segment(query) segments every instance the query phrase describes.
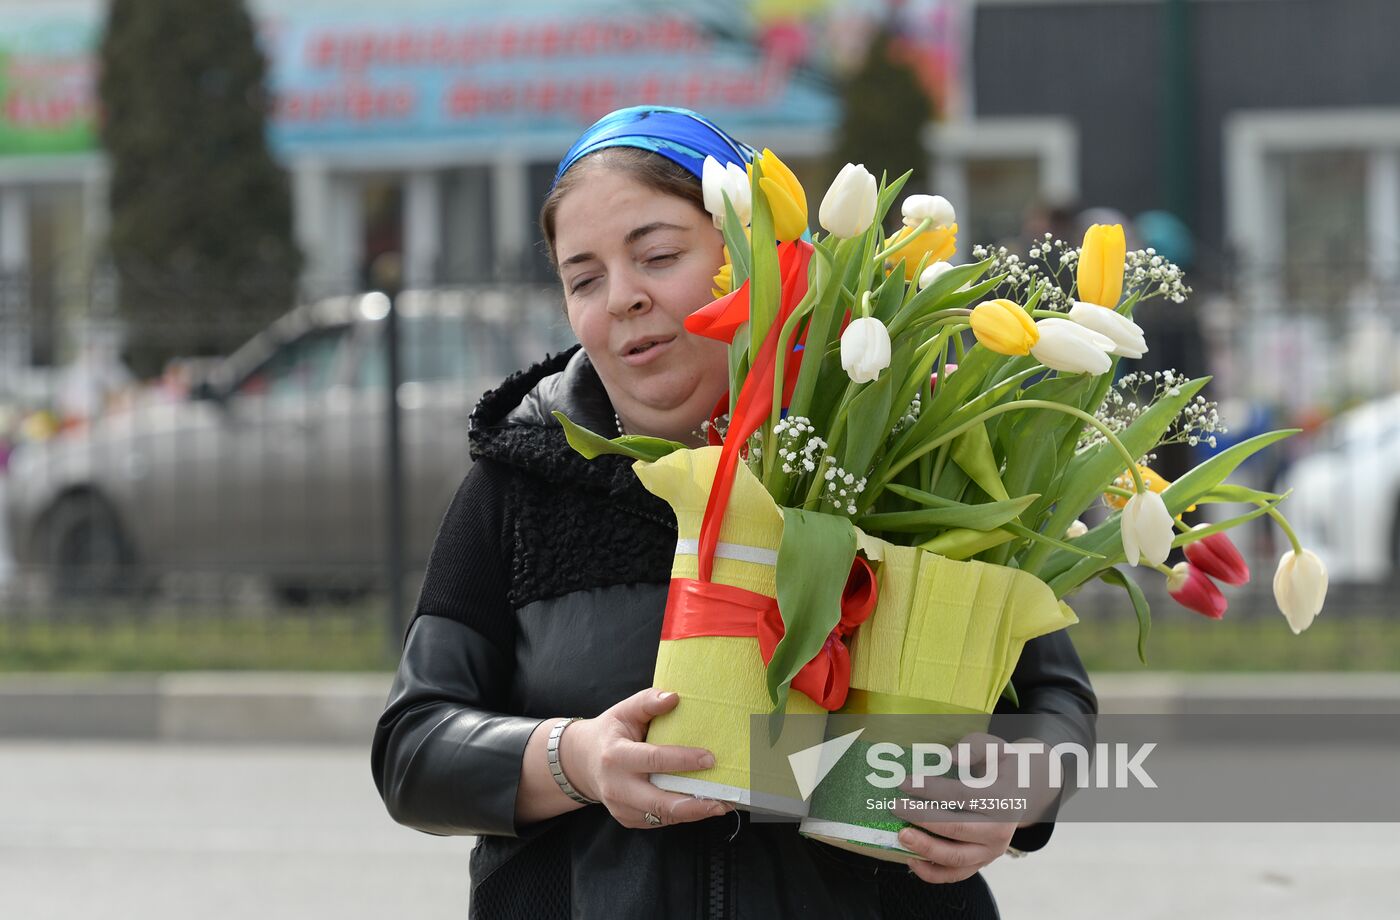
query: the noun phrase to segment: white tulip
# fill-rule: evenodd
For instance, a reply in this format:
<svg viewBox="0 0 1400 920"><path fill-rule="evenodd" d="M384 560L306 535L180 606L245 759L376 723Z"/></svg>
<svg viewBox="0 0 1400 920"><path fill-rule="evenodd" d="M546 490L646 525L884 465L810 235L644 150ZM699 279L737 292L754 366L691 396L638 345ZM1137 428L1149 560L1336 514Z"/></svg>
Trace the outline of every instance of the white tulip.
<svg viewBox="0 0 1400 920"><path fill-rule="evenodd" d="M1111 368L1110 352L1115 348L1114 340L1068 319L1048 318L1035 322L1040 337L1030 350L1035 359L1047 367L1066 373L1088 373L1096 375L1104 373Z"/></svg>
<svg viewBox="0 0 1400 920"><path fill-rule="evenodd" d="M873 222L878 201L878 187L874 176L861 165L847 163L841 170L825 194L819 209L819 221L822 227L835 237L846 239L853 238L865 232Z"/></svg>
<svg viewBox="0 0 1400 920"><path fill-rule="evenodd" d="M1130 319L1112 309L1084 302L1075 302L1068 315L1072 321L1112 339L1115 345L1110 354L1136 359L1141 358L1148 350L1143 329Z"/></svg>
<svg viewBox="0 0 1400 920"><path fill-rule="evenodd" d="M705 209L711 214L716 227L722 229L726 216L724 198L726 194L742 224L748 225L751 218L751 200L749 179L745 170L733 163L722 165L712 156L707 156L702 166L702 190Z"/></svg>
<svg viewBox="0 0 1400 920"><path fill-rule="evenodd" d="M854 383L864 383L874 381L882 370L889 366L891 355L891 343L888 330L881 321L873 317L855 318L847 327L840 337L840 355L842 367Z"/></svg>
<svg viewBox="0 0 1400 920"><path fill-rule="evenodd" d="M951 263L944 261L937 261L927 266L921 274L918 280L918 288L923 289L929 287L941 276L955 267Z"/></svg>
<svg viewBox="0 0 1400 920"><path fill-rule="evenodd" d="M1328 585L1328 575L1325 565L1317 555L1309 550L1304 549L1300 557L1291 550L1284 553L1280 559L1273 581L1273 590L1277 604L1295 635L1308 628L1323 605Z"/></svg>
<svg viewBox="0 0 1400 920"><path fill-rule="evenodd" d="M1159 494L1148 491L1134 494L1128 501L1122 512L1120 519L1121 538L1126 560L1130 565L1137 566L1141 561L1154 566L1165 562L1170 552L1175 533L1172 518Z"/></svg>
<svg viewBox="0 0 1400 920"><path fill-rule="evenodd" d="M1080 520L1075 520L1069 525L1063 537L1068 540L1076 539L1085 535L1088 531L1088 527Z"/></svg>
<svg viewBox="0 0 1400 920"><path fill-rule="evenodd" d="M904 225L908 227L917 227L923 220L932 220L932 227L949 227L957 221L954 206L944 196L934 195L911 195L902 203L902 216Z"/></svg>

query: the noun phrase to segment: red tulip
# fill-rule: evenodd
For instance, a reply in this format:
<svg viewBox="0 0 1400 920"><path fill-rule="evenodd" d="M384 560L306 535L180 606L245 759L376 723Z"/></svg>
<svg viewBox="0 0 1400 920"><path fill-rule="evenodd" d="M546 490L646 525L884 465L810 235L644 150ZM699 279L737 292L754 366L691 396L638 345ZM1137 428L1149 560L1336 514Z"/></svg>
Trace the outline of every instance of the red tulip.
<svg viewBox="0 0 1400 920"><path fill-rule="evenodd" d="M1248 583L1250 579L1250 571L1241 554L1223 531L1186 545L1184 551L1188 560L1192 565L1211 577L1227 584L1239 586ZM1207 526L1203 524L1194 529Z"/></svg>
<svg viewBox="0 0 1400 920"><path fill-rule="evenodd" d="M1167 579L1167 588L1173 599L1184 606L1212 619L1221 619L1229 605L1223 594L1207 574L1184 561L1175 565Z"/></svg>

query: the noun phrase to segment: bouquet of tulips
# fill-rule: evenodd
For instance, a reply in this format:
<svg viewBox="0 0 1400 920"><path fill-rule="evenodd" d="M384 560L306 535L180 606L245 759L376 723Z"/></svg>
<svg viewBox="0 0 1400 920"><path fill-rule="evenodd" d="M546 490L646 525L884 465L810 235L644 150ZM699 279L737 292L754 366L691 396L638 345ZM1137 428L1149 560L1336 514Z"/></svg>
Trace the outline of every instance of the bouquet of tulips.
<svg viewBox="0 0 1400 920"><path fill-rule="evenodd" d="M706 161L704 201L725 238L728 262L716 277L715 300L686 320L689 332L729 342L730 389L705 428L711 447L692 449L650 437L601 438L560 419L578 451L630 455L645 485L672 503L681 532L657 671L658 684L681 690L681 706L652 725L654 743L694 743L734 729L726 722L746 713L808 711L988 713L1004 693L1024 641L1076 622L1064 600L1093 578L1124 588L1140 622L1140 656L1150 617L1144 594L1121 564L1161 571L1174 598L1210 616L1222 614L1225 600L1215 582L1242 583L1249 571L1223 532L1265 514L1279 523L1293 545L1280 561L1273 587L1293 631L1304 630L1323 603L1327 576L1316 556L1302 547L1278 507L1284 496L1229 483L1228 476L1249 456L1295 432L1277 430L1233 445L1169 484L1148 465L1161 444L1212 439L1220 429L1213 405L1200 394L1210 379L1117 371L1149 349L1133 313L1154 297L1180 303L1188 293L1179 270L1153 251L1127 252L1122 226L1093 226L1078 247L1047 237L1023 255L975 246L967 263L956 265L958 227L953 206L941 196L911 195L900 201L902 228L887 236L884 222L908 176L881 183L861 165L846 164L824 195L813 235L804 188L773 151L763 150L746 170ZM741 736L709 776L661 777L673 787L764 808L750 795L746 744ZM1212 502L1253 507L1227 521L1189 526L1182 516ZM868 847L892 847L891 834L844 824L834 837ZM1080 519L1100 502L1111 512L1093 528ZM1187 562L1165 566L1172 547L1185 547ZM792 802L769 802L774 809L810 814Z"/></svg>

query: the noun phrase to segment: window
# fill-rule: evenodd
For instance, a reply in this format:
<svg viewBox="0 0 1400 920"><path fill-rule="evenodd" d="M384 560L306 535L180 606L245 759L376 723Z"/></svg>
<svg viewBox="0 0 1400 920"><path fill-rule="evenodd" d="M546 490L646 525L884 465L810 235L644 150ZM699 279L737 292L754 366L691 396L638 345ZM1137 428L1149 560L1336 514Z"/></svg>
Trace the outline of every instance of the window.
<svg viewBox="0 0 1400 920"><path fill-rule="evenodd" d="M959 226L960 247L969 252L972 245L977 243L1019 245L1028 206L1041 198L1040 163L1036 157L1006 157L968 160L965 165L967 196L965 207L968 219Z"/></svg>
<svg viewBox="0 0 1400 920"><path fill-rule="evenodd" d="M236 394L242 396L265 396L277 399L304 398L320 393L333 383L347 342L348 325L334 328L315 330L282 346L237 386Z"/></svg>
<svg viewBox="0 0 1400 920"><path fill-rule="evenodd" d="M1362 233L1367 224L1367 155L1361 151L1336 150L1277 154L1282 209L1281 246L1285 294L1290 302L1304 308L1332 310L1344 307L1353 286L1367 277L1367 252Z"/></svg>
<svg viewBox="0 0 1400 920"><path fill-rule="evenodd" d="M400 317L399 326L402 382L426 383L456 381L468 382L482 376L497 380L519 368L518 349L508 326L452 314ZM388 373L382 324L377 324L371 348L359 363L354 374L355 386L362 389L381 389L387 385Z"/></svg>

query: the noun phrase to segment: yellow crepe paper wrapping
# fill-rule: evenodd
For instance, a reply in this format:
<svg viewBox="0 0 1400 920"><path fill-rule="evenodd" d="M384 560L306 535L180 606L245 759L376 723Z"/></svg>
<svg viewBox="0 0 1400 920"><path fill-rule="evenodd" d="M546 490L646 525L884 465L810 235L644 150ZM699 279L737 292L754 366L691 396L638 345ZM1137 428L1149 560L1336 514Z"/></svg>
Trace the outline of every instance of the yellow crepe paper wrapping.
<svg viewBox="0 0 1400 920"><path fill-rule="evenodd" d="M652 720L646 741L651 744L701 746L715 753L715 767L682 774L652 774L651 781L663 789L727 801L743 807L796 816L805 812L805 802L772 796L754 798L752 789L786 788L790 777L765 779L751 774L749 733L752 715L765 715L773 708L765 685L765 670L756 637L700 637L660 642L653 685L680 694L677 708ZM719 446L677 451L653 463L639 462L633 466L644 487L671 504L677 519L679 541L697 541L721 451ZM783 515L757 478L740 462L719 538L720 542L770 552L774 561L782 539ZM776 598L776 565L716 556L712 571L712 581ZM785 720L780 744L797 750L821 742L823 735L820 719ZM671 574L673 578L698 578L698 557L693 553L677 553ZM822 714L826 711L796 689L788 695L787 713Z"/></svg>
<svg viewBox="0 0 1400 920"><path fill-rule="evenodd" d="M879 571L879 602L871 617L851 639L853 703L861 700L863 690L890 705L890 698L912 698L906 712L980 713L989 717L1012 674L1026 641L1077 623L1077 616L1039 578L1011 568L973 561L955 561L915 548L885 544ZM897 832L888 821L853 824L826 819L823 810L842 811L831 799L843 793L824 784L814 796L809 817L802 822L802 833L841 847L889 860L907 861L911 854L897 847ZM849 791L863 800L871 793L863 788Z"/></svg>

